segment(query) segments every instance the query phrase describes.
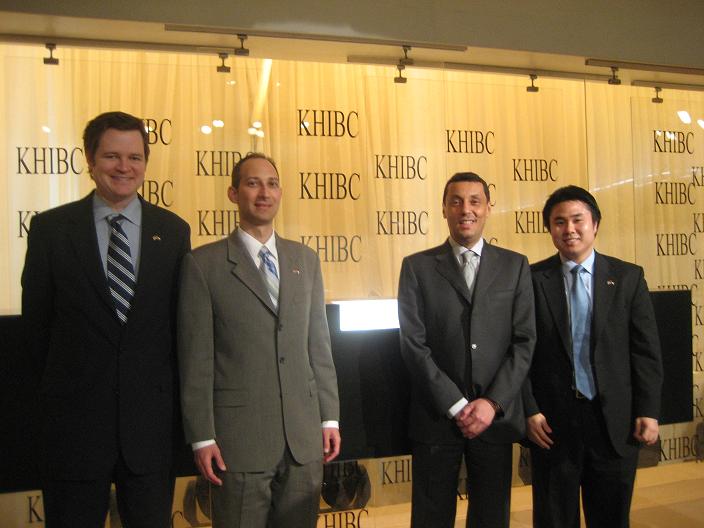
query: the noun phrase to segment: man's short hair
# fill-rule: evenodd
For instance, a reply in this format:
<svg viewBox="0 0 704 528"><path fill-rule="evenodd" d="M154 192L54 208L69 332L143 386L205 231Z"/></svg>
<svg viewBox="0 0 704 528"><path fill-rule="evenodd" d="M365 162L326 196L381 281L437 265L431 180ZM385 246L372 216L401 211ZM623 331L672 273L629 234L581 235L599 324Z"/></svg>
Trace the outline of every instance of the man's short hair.
<svg viewBox="0 0 704 528"><path fill-rule="evenodd" d="M95 160L95 154L97 150L103 134L109 129L114 129L122 131L128 131L135 130L141 133L144 149L145 161L148 161L150 151L146 129L142 120L132 115L122 112L115 111L102 113L87 123L83 136L84 149L86 157L92 164Z"/></svg>
<svg viewBox="0 0 704 528"><path fill-rule="evenodd" d="M482 184L487 201L490 202L490 193L488 185L484 179L475 173L471 172L460 172L455 174L446 182L443 193L443 199L442 203L444 204L447 196L449 185L458 182L476 182Z"/></svg>
<svg viewBox="0 0 704 528"><path fill-rule="evenodd" d="M236 164L233 170L232 177L232 186L234 189L238 189L241 178L241 168L244 163L251 159L263 159L269 162L274 168L278 177L279 175L278 170L275 163L273 159L269 157L262 153L256 152L250 152L244 157L239 160Z"/></svg>
<svg viewBox="0 0 704 528"><path fill-rule="evenodd" d="M590 209L593 221L600 224L601 218L601 213L596 200L588 191L580 187L573 185L569 185L556 190L547 198L542 214L544 227L549 230L550 228L550 216L552 210L557 204L568 201L581 201Z"/></svg>

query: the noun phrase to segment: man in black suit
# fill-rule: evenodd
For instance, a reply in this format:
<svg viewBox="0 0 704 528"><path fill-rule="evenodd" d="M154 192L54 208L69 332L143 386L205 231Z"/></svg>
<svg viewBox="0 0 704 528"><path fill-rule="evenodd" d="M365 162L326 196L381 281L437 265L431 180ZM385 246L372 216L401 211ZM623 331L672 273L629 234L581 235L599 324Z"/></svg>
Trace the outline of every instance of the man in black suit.
<svg viewBox="0 0 704 528"><path fill-rule="evenodd" d="M28 330L29 350L41 370L41 382L44 485L44 508L47 527L103 527L108 509L111 481L116 483L118 508L125 527L168 527L173 496L172 441L176 413L175 332L176 289L181 258L190 248L188 224L174 214L145 202L137 193L143 181L150 149L142 120L120 112L108 112L90 121L84 132L85 153L95 190L83 199L40 213L32 219L22 280L22 314Z"/></svg>
<svg viewBox="0 0 704 528"><path fill-rule="evenodd" d="M580 524L580 486L587 527L628 527L630 506L636 469L639 443L651 445L657 441L662 378L659 340L654 316L642 267L594 252L594 244L601 218L597 202L589 192L575 185L557 189L547 200L543 210L543 221L559 254L531 266L536 304L537 344L529 378L524 389L528 437L531 441L534 512L534 526L541 528L578 528Z"/></svg>
<svg viewBox="0 0 704 528"><path fill-rule="evenodd" d="M450 237L440 246L406 257L402 264L398 296L402 354L412 380L410 415L410 433L413 443L412 526L419 528L454 527L459 469L463 454L466 462L469 503L468 526L472 528L509 528L512 463L512 443L524 435L524 413L519 392L529 368L535 339L534 308L528 261L525 256L486 243L481 236L490 211L490 194L486 182L475 173L457 173L446 183L443 198L443 216L447 221Z"/></svg>

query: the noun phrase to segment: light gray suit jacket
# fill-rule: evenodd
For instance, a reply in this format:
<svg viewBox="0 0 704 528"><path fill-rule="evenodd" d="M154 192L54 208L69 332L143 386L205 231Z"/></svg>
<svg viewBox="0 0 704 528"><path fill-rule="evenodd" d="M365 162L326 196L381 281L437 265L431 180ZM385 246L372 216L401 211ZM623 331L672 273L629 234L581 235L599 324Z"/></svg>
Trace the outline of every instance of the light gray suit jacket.
<svg viewBox="0 0 704 528"><path fill-rule="evenodd" d="M200 247L185 257L182 266L178 320L178 348L182 408L186 441L190 443L215 438L229 471L247 472L271 469L280 461L287 443L295 460L301 464L323 459L321 420L340 420L336 375L331 353L320 264L317 255L309 248L296 242L276 237L280 271L279 312L275 310L256 265L234 231L227 239Z"/></svg>

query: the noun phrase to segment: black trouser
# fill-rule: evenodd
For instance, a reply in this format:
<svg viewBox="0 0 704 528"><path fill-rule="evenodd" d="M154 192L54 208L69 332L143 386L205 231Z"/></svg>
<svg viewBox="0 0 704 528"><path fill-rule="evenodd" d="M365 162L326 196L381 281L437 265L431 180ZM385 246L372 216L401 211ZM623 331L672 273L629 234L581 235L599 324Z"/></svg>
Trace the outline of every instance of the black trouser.
<svg viewBox="0 0 704 528"><path fill-rule="evenodd" d="M115 483L118 510L122 524L125 528L167 528L170 524L174 487L174 478L171 471L138 475L131 473L120 456L112 474L101 479L89 480L62 480L50 479L44 482L43 495L46 528L104 528L109 505L111 482Z"/></svg>
<svg viewBox="0 0 704 528"><path fill-rule="evenodd" d="M555 443L548 451L535 446L531 446L533 497L533 524L535 528L580 528L579 494L581 489L586 525L591 528L627 528L629 524L629 514L639 450L634 447L631 454L623 458L616 453L610 442L598 399L592 400L574 398L566 430L553 432Z"/></svg>
<svg viewBox="0 0 704 528"><path fill-rule="evenodd" d="M456 510L458 478L463 454L466 462L469 508L466 522L469 528L509 528L512 463L512 444L490 444L478 438L451 445L431 445L419 443L414 444L412 470L412 514L411 525L415 528L454 528Z"/></svg>

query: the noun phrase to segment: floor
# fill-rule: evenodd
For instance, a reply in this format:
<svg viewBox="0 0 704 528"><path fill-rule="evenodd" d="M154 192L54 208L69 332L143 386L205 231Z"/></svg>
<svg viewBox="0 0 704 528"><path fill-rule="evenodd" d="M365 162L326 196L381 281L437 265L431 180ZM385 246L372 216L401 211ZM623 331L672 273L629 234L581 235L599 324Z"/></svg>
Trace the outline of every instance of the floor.
<svg viewBox="0 0 704 528"><path fill-rule="evenodd" d="M654 467L639 470L637 475L631 517L631 528L704 528L704 462L688 462ZM364 528L408 528L409 524L408 504L373 508L364 524ZM527 528L532 526L531 516L532 508L531 488L527 486L513 488L511 522L511 528ZM466 501L460 501L455 528L464 528L466 515Z"/></svg>

